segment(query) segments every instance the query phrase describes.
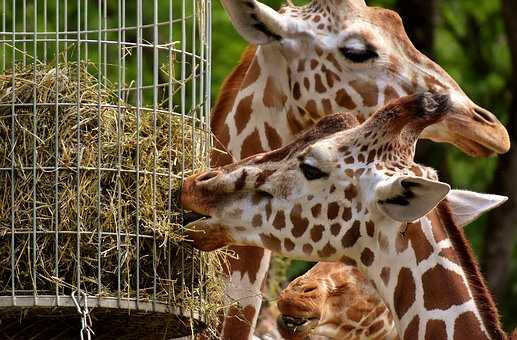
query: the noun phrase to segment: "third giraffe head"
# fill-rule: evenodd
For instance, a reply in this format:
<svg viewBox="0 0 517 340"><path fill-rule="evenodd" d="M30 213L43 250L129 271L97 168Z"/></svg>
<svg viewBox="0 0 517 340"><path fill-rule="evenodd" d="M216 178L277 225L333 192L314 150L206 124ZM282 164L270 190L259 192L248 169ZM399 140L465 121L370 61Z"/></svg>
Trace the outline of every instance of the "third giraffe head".
<svg viewBox="0 0 517 340"><path fill-rule="evenodd" d="M377 112L360 126L349 114L336 114L324 118L313 128L292 143L278 150L253 156L242 161L187 178L184 183L182 201L185 208L209 217L191 224L192 229L204 231L191 233L195 246L204 250L211 250L230 244L261 246L289 256L311 260L342 261L344 256L353 256L354 245L360 237L360 228L364 224L369 235L378 223L391 226L384 230L387 234L395 234L396 225L415 220L424 215L443 199L449 190L449 185L436 181L434 170L413 163L414 148L420 133L428 126L441 120L449 109L450 102L447 95L425 93L398 99Z"/></svg>
<svg viewBox="0 0 517 340"><path fill-rule="evenodd" d="M426 129L421 136L437 141L452 143L471 155L482 156L509 151L510 143L506 129L492 113L476 105L443 69L416 49L406 34L400 17L390 10L366 6L364 0L314 0L304 7L298 7L290 4L277 11L255 0L221 0L235 27L246 40L258 46L257 56L251 65L242 86L250 90L241 96L264 104L263 108L251 107L255 110L286 110L285 115L290 131L278 131L280 136L300 130L327 114L353 110L360 122L392 99L405 95L426 91L439 91L447 93L451 100L450 111L443 121ZM263 92L263 98L258 98L258 92Z"/></svg>

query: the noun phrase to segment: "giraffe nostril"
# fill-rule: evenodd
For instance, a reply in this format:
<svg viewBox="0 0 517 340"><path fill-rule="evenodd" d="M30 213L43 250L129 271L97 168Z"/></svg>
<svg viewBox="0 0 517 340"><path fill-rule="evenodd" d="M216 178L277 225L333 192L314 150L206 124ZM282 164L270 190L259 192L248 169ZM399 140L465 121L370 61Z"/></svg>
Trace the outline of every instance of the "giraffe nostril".
<svg viewBox="0 0 517 340"><path fill-rule="evenodd" d="M480 107L476 107L474 110L474 119L480 123L484 123L493 124L497 122L497 120L493 114L487 110Z"/></svg>
<svg viewBox="0 0 517 340"><path fill-rule="evenodd" d="M210 171L203 174L196 178L196 180L198 183L203 182L209 181L209 180L214 178L218 176L219 174L219 172L214 171Z"/></svg>
<svg viewBox="0 0 517 340"><path fill-rule="evenodd" d="M316 290L317 288L317 286L313 285L309 286L306 286L302 287L302 293L307 294L312 292Z"/></svg>

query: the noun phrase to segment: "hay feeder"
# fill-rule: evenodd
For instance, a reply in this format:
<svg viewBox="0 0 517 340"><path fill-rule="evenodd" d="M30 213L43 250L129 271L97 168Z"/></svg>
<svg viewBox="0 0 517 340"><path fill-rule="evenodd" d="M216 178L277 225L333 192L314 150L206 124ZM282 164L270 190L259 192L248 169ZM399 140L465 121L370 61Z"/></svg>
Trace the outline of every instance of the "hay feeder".
<svg viewBox="0 0 517 340"><path fill-rule="evenodd" d="M192 249L183 237L182 214L177 195L184 176L207 166L210 147L209 125L210 89L210 0L97 1L25 0L0 3L0 64L0 338L60 339L91 338L95 332L95 339L141 339L174 338L205 330L211 336L222 301L221 269L224 253L202 254Z"/></svg>

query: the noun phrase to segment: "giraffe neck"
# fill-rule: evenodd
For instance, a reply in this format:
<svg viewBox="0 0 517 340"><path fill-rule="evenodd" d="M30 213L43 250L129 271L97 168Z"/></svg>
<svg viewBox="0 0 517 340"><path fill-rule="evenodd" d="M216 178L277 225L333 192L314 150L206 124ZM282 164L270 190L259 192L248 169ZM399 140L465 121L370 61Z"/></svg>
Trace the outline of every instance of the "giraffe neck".
<svg viewBox="0 0 517 340"><path fill-rule="evenodd" d="M408 224L405 232L397 235L389 241L384 236L377 234L377 250L385 259L381 265L376 267L363 268L393 313L399 334L404 339L415 339L419 338L440 339L507 339L500 324L496 307L484 282L462 230L455 225L446 202L442 202L438 207L417 223ZM387 253L381 249L385 242L395 242L394 252Z"/></svg>
<svg viewBox="0 0 517 340"><path fill-rule="evenodd" d="M218 140L220 148L229 153L231 157L226 157L226 163L244 158L251 155L278 148L294 139L294 134L289 130L286 111L289 106L288 68L285 58L278 49L267 45L257 47L250 45L244 53L240 63L224 83L217 103L212 113L212 130ZM275 65L275 70L270 70L269 65ZM224 158L220 156L215 158ZM299 131L303 128L299 127Z"/></svg>

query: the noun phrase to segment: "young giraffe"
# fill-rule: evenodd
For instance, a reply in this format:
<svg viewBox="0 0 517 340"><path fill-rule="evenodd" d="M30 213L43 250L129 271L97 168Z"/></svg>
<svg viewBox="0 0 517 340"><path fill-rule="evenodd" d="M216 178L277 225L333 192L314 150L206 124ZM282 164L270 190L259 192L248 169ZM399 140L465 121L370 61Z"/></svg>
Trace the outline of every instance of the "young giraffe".
<svg viewBox="0 0 517 340"><path fill-rule="evenodd" d="M437 181L434 171L413 162L415 144L421 132L444 117L451 103L444 95L426 93L402 98L389 104L358 127L339 132L347 116L336 115L325 118L314 128L289 145L272 152L268 152L188 178L184 182L182 200L184 207L206 217L190 224L190 235L196 248L209 251L228 244L251 245L266 248L286 256L315 261L339 261L357 266L372 283L393 314L398 333L405 339L507 339L499 321L497 310L483 280L464 234L452 219L446 196L450 189L449 185Z"/></svg>
<svg viewBox="0 0 517 340"><path fill-rule="evenodd" d="M391 100L407 94L439 89L450 94L452 105L447 119L427 129L422 136L438 141L453 143L467 153L479 156L506 152L509 148L509 140L507 132L494 115L474 104L445 71L414 48L404 30L400 17L394 12L383 9L367 7L363 0L314 0L306 6L286 5L278 12L254 0L221 0L236 29L252 44L245 52L240 63L222 86L219 98L212 113L211 124L216 140L216 148L228 153L213 152L212 166L220 166L268 150L275 149L292 141L298 133L313 125L320 117L337 112L353 111L360 121ZM237 301L244 309L231 308L229 315L239 316L226 318L222 337L228 339L248 339L256 319L261 301L260 291L269 263L270 253L261 249L248 247L235 247L240 259L230 261L231 277L225 292L232 302Z"/></svg>

